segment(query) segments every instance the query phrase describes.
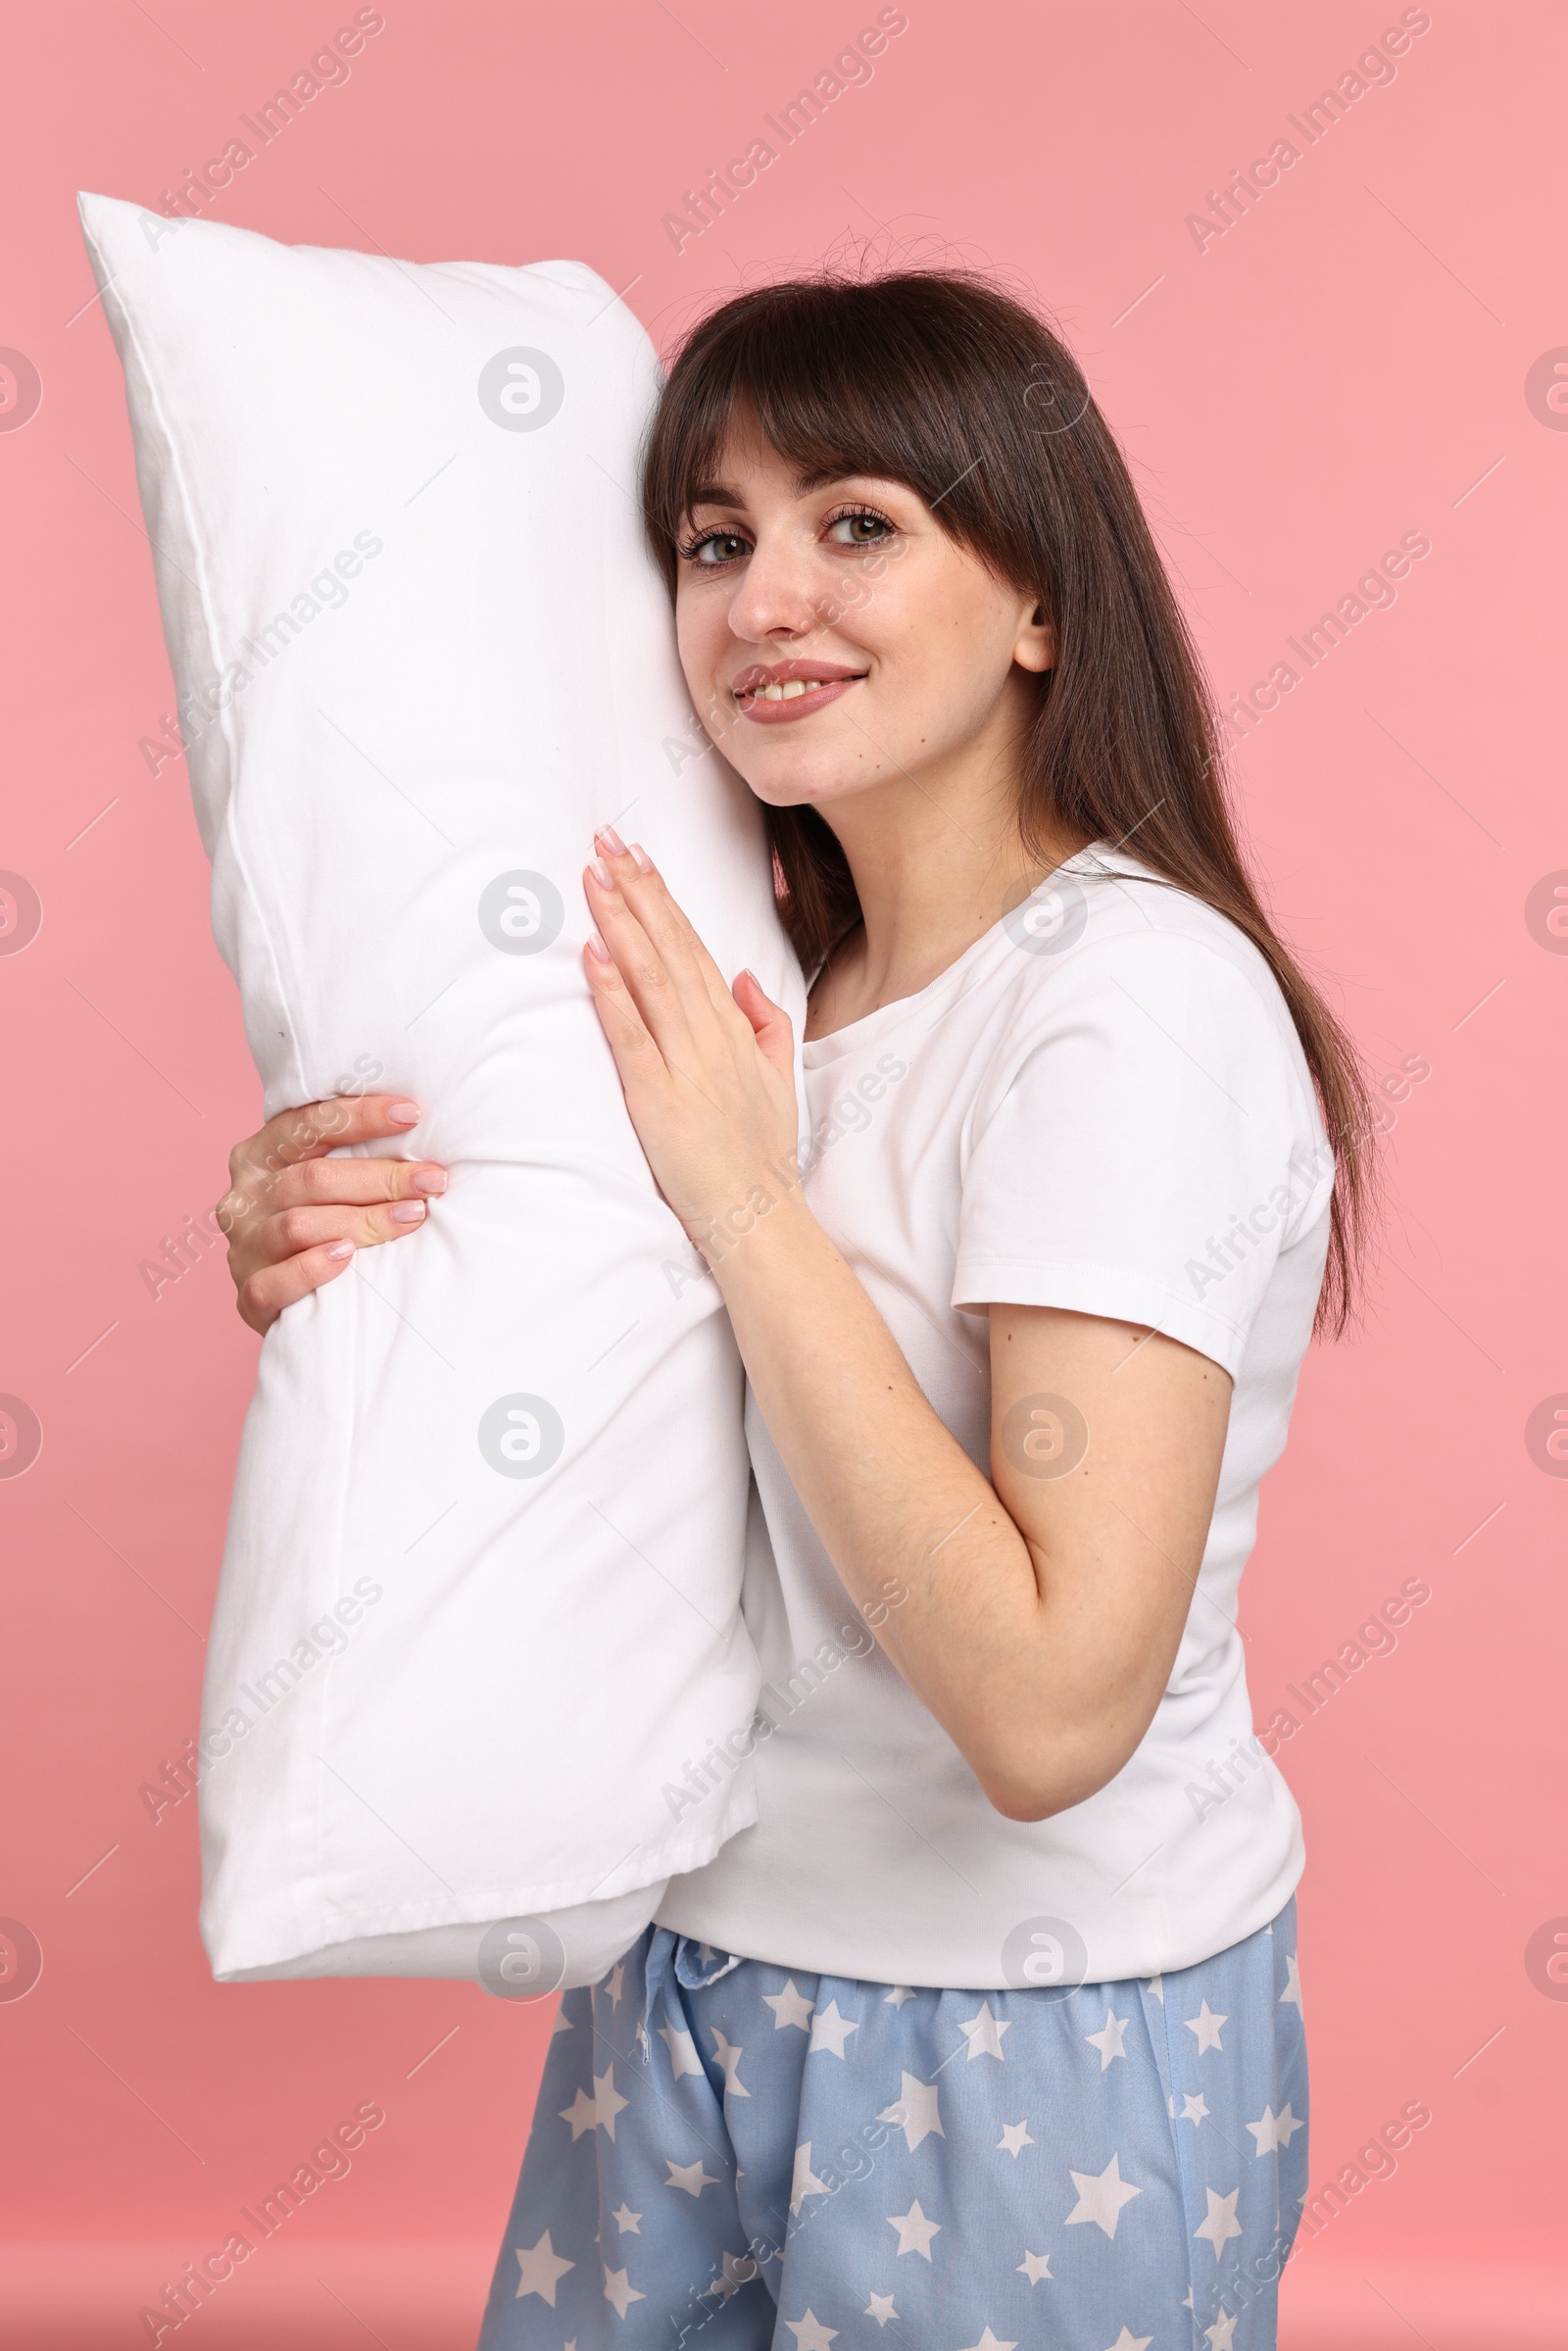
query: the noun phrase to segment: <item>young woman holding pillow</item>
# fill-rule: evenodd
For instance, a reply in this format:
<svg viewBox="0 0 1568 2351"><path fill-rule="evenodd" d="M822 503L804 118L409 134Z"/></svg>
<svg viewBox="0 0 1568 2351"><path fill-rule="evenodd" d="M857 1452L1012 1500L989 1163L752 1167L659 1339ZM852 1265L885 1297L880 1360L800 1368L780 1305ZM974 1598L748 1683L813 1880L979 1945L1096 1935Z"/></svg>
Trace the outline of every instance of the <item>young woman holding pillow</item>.
<svg viewBox="0 0 1568 2351"><path fill-rule="evenodd" d="M819 278L739 296L693 332L672 370L646 452L644 512L673 588L681 662L704 725L767 810L784 914L812 983L804 1050L812 1142L800 1174L790 1026L747 972L727 983L643 854L606 827L587 870L587 973L652 1171L723 1294L749 1373L748 1428L758 1488L745 1608L764 1665L762 1707L731 1751L756 1751L761 1818L667 1893L657 1922L600 1984L565 1995L482 2338L486 2348L686 2342L825 2351L878 2339L941 2347L1262 2351L1306 2185L1306 2076L1294 1944L1299 1820L1251 1725L1234 1608L1263 1472L1278 1455L1311 1329L1344 1325L1367 1214L1366 1103L1351 1048L1268 923L1238 853L1198 664L1121 458L1068 352L1026 311L984 281L913 272L861 283ZM236 1195L272 1151L302 1157L233 1238L242 1313L259 1329L364 1247L417 1228L440 1169L320 1155L327 1143L279 1120L235 1153ZM358 1102L330 1140L396 1133L412 1104Z"/></svg>

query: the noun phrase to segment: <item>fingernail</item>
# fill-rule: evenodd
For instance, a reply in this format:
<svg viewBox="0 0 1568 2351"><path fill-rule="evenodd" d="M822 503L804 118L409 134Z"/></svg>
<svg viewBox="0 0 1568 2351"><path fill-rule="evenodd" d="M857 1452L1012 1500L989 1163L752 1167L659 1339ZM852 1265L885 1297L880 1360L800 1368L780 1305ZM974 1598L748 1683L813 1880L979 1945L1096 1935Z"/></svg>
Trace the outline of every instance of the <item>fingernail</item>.
<svg viewBox="0 0 1568 2351"><path fill-rule="evenodd" d="M596 857L592 862L590 869L599 885L607 890L613 887L613 876L604 859Z"/></svg>
<svg viewBox="0 0 1568 2351"><path fill-rule="evenodd" d="M640 844L633 844L630 853L640 869L644 874L653 872L654 868L653 861Z"/></svg>
<svg viewBox="0 0 1568 2351"><path fill-rule="evenodd" d="M414 1191L424 1194L441 1194L447 1189L449 1179L445 1170L437 1167L417 1169L412 1180Z"/></svg>
<svg viewBox="0 0 1568 2351"><path fill-rule="evenodd" d="M627 854L625 846L615 829L610 825L604 825L599 828L596 838L605 844L612 855L621 856Z"/></svg>
<svg viewBox="0 0 1568 2351"><path fill-rule="evenodd" d="M349 1242L340 1242L329 1246L326 1251L328 1258L335 1260L341 1260L354 1255L354 1245Z"/></svg>
<svg viewBox="0 0 1568 2351"><path fill-rule="evenodd" d="M601 962L608 962L610 958L609 950L599 933L595 932L589 935L586 944L588 953Z"/></svg>
<svg viewBox="0 0 1568 2351"><path fill-rule="evenodd" d="M411 1224L420 1221L425 1215L425 1207L422 1201L408 1200L394 1203L390 1210L391 1220L398 1223Z"/></svg>
<svg viewBox="0 0 1568 2351"><path fill-rule="evenodd" d="M389 1104L387 1115L391 1123L402 1126L411 1126L417 1123L421 1115L420 1106L414 1102L405 1100Z"/></svg>

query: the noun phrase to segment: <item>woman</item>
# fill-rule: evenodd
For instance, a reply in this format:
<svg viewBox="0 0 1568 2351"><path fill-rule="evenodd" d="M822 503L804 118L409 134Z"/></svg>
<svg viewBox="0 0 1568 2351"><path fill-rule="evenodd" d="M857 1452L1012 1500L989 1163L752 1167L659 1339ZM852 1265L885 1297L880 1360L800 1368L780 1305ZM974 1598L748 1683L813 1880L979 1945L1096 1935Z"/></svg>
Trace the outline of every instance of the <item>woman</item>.
<svg viewBox="0 0 1568 2351"><path fill-rule="evenodd" d="M482 2338L486 2348L685 2342L822 2351L882 2338L935 2348L1251 2351L1274 2342L1276 2286L1305 2190L1307 2099L1292 1898L1302 1862L1297 1810L1250 1729L1236 1592L1313 1324L1344 1325L1365 1213L1364 1098L1351 1050L1258 906L1235 844L1196 661L1120 457L1071 358L1032 316L988 284L949 273L858 282L819 278L742 295L696 329L672 369L645 457L644 513L672 585L681 659L696 709L767 813L784 915L812 983L803 1054L811 1138L800 1174L790 1024L748 973L727 985L644 854L605 829L587 871L587 974L652 1171L719 1284L745 1361L757 1496L744 1606L764 1665L756 1739L760 1820L667 1892L657 1922L600 1984L565 1996ZM305 1156L234 1229L241 1310L258 1329L369 1245L417 1228L440 1169L332 1158L278 1120L235 1154L233 1207L270 1152ZM356 1103L350 1140L413 1125L413 1104Z"/></svg>

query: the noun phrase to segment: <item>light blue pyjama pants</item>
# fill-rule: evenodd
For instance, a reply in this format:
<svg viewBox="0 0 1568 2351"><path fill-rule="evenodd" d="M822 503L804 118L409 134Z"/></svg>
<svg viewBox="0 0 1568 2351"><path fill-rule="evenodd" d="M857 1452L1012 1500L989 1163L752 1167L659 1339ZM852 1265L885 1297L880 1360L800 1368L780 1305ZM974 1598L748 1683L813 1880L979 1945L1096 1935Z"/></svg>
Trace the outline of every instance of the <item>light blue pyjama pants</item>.
<svg viewBox="0 0 1568 2351"><path fill-rule="evenodd" d="M1293 1901L1270 1926L1208 1960L1161 1979L979 1992L907 1988L786 1970L652 1928L601 1984L564 1994L480 2338L481 2351L1274 2351L1277 2285L1307 2189L1307 2090Z"/></svg>

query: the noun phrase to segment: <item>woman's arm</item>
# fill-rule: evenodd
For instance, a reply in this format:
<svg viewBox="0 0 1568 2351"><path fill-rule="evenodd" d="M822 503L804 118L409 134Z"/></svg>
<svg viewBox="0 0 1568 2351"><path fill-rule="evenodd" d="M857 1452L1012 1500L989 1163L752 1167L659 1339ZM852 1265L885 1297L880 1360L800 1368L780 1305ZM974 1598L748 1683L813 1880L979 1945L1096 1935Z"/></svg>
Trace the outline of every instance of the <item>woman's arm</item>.
<svg viewBox="0 0 1568 2351"><path fill-rule="evenodd" d="M903 1676L964 1754L992 1804L1011 1818L1038 1820L1088 1797L1116 1774L1146 1733L1173 1665L1207 1533L1226 1435L1231 1380L1192 1348L1122 1323L1054 1308L992 1307L992 1478L984 1478L930 1407L876 1307L789 1180L797 1125L789 1024L748 973L730 991L646 859L605 842L586 882L605 945L585 960L634 1121L664 1194L715 1271L758 1401L785 1465L838 1572ZM1088 1432L1060 1429L1044 1397L1069 1400Z"/></svg>

